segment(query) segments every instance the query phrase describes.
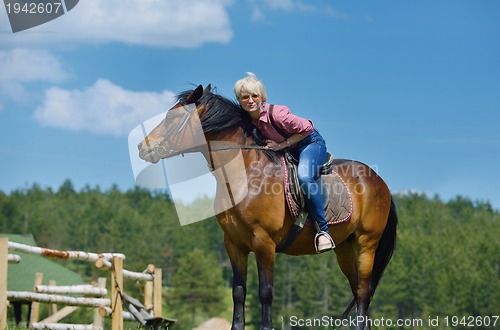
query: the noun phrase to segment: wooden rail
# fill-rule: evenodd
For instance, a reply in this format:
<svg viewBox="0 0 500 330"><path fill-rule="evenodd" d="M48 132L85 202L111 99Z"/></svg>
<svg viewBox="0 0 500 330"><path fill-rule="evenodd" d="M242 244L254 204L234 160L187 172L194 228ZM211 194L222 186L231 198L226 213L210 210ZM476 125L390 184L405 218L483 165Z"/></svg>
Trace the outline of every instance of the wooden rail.
<svg viewBox="0 0 500 330"><path fill-rule="evenodd" d="M71 259L76 260L89 261L94 262L99 259L104 259L109 260L115 257L125 260L125 255L120 253L102 253L100 254L87 252L77 251L63 251L31 246L13 242L8 242L8 248L15 251L19 251L31 254L60 259Z"/></svg>
<svg viewBox="0 0 500 330"><path fill-rule="evenodd" d="M134 319L142 324L150 317L161 318L162 310L162 302L161 269L157 268L150 264L143 272L135 272L124 269L123 264L126 255L119 253L94 253L78 251L62 251L30 246L8 241L7 237L0 237L0 330L5 330L7 323L7 309L9 301L32 302L31 312L30 327L34 329L103 329L103 315L111 315L112 330L123 330L123 319ZM97 287L90 285L65 286L43 285L43 274L37 273L35 281L34 292L16 292L7 290L8 263L20 263L20 256L8 254L8 249L52 258L78 260L93 262L96 267L111 272L111 298L102 298L108 294L106 287L106 278L101 278ZM125 294L123 283L123 277L134 279L141 282L144 286L144 301L139 311L127 301L137 301ZM79 307L88 307L95 308L93 324L71 325L58 322ZM46 319L38 322L39 308L39 303L51 304L53 313ZM86 297L65 296L65 294L80 294ZM66 305L58 311L56 304ZM124 303L125 305L129 312L123 310Z"/></svg>

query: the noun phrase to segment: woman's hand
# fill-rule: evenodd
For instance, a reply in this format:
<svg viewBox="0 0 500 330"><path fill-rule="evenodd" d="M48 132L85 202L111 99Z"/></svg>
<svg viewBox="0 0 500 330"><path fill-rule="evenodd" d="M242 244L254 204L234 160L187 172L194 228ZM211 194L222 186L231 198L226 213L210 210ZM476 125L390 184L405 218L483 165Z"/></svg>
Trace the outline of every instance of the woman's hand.
<svg viewBox="0 0 500 330"><path fill-rule="evenodd" d="M278 143L272 140L267 140L266 143L266 149L272 150L274 151L278 151L283 149L288 146L287 145L285 142L279 143Z"/></svg>
<svg viewBox="0 0 500 330"><path fill-rule="evenodd" d="M282 142L278 143L272 140L267 140L266 143L266 149L277 151L281 150L285 148L290 147L296 144L305 138L308 135L294 134Z"/></svg>

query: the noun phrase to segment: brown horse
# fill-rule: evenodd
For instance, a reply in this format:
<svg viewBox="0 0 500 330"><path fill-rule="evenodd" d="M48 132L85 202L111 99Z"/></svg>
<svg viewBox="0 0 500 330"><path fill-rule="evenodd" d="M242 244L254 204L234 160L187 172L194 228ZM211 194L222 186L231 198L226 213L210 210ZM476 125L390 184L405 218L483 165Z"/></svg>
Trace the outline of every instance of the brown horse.
<svg viewBox="0 0 500 330"><path fill-rule="evenodd" d="M253 126L247 114L234 102L211 92L210 84L205 90L200 84L196 89L179 94L178 103L169 110L166 117L139 145L139 155L142 159L155 163L161 159L189 152L202 152L212 170L229 164L237 152L243 155L245 169L226 168L226 172L214 171L217 183L215 206L217 220L224 232L224 242L233 270L233 298L234 304L232 330L244 329L245 320L244 305L246 296L247 268L248 254L253 251L257 261L259 281L259 295L262 306L262 318L261 329L272 329L271 308L273 297L273 283L276 248L286 237L293 224L292 216L286 205L283 192L283 178L280 164L267 155L268 151L256 146L254 137L251 133ZM337 245L335 249L339 266L349 281L354 298L342 317L347 317L353 307L357 306L355 329L369 329L368 308L378 283L393 253L396 239L397 215L387 184L370 168L359 162L348 160L336 160L334 169L346 183L352 196L353 208L351 220L331 227L330 233ZM313 243L315 232L314 227L305 227L296 239L283 253L294 255L308 255L315 254ZM247 185L233 186L231 192L227 194L227 180L220 173L239 173L246 177ZM201 147L192 141L199 139L191 125L195 114L199 118L207 144ZM243 193L244 197L235 206L233 198ZM224 145L213 147L216 141L224 141Z"/></svg>

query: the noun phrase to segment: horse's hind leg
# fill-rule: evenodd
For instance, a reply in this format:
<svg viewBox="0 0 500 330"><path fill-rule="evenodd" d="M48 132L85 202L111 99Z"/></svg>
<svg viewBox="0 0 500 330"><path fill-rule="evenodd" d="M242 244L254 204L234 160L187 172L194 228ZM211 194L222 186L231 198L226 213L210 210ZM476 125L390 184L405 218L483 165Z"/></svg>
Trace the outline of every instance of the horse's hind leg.
<svg viewBox="0 0 500 330"><path fill-rule="evenodd" d="M354 241L352 236L345 241L334 249L340 269L344 274L348 280L353 294L354 299L354 303L356 302L358 283L358 266L357 262L358 258L355 250L355 246ZM342 318L347 318L353 306L353 302L342 315Z"/></svg>
<svg viewBox="0 0 500 330"><path fill-rule="evenodd" d="M247 278L248 252L241 251L229 238L225 237L224 241L226 250L228 254L231 263L233 274L233 285L232 289L234 309L233 310L233 321L231 330L244 330L245 326L245 311L244 307L245 303L247 288L246 286Z"/></svg>
<svg viewBox="0 0 500 330"><path fill-rule="evenodd" d="M341 270L347 278L349 282L351 288L354 294L356 294L357 282L357 257L356 253L354 249L354 242L349 238L334 249L337 259L339 265Z"/></svg>
<svg viewBox="0 0 500 330"><path fill-rule="evenodd" d="M335 249L337 260L342 271L349 281L354 298L353 302L341 316L346 319L355 302L357 307L356 320L356 324L355 329L359 330L370 329L368 318L368 309L371 298L371 290L370 285L373 266L375 249L376 243L370 243L365 234L356 240L350 238L344 242Z"/></svg>
<svg viewBox="0 0 500 330"><path fill-rule="evenodd" d="M358 243L360 247L358 259L358 285L356 293L357 305L357 324L355 329L370 329L368 309L372 298L371 278L374 264L374 258L378 240L370 239L368 235L361 235L358 239Z"/></svg>

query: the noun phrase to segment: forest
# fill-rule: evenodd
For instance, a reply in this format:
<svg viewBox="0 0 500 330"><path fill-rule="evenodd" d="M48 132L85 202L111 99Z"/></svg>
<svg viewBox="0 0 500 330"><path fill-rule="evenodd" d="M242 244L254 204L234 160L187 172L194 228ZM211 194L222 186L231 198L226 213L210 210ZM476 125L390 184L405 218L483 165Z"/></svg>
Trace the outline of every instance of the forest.
<svg viewBox="0 0 500 330"><path fill-rule="evenodd" d="M35 185L8 193L0 192L0 233L32 234L39 246L55 249L97 252L120 252L126 254L126 269L141 270L150 262L163 269L164 299L164 315L179 320L174 329L192 329L211 317L218 316L231 320L231 269L223 244L223 234L214 218L184 226L180 226L173 204L168 195L137 188L122 192L116 187L106 190L88 186L76 192L71 181L67 180L56 190ZM438 328L452 328L451 319L494 317L500 314L500 215L488 202L475 201L461 195L445 202L438 196L415 194L394 194L399 220L397 247L372 301L371 318L397 320L422 319L424 327L428 327L428 320L440 318L441 322ZM337 265L334 252L315 256L301 257L278 255L276 263L275 294L273 305L274 326L278 329L329 329L329 326L312 327L300 321L337 317L345 310L352 297L347 281ZM256 265L252 257L250 261L247 306L247 322L249 329L258 329L260 316ZM74 262L67 266L80 273L85 279L94 280L100 275L99 271L87 263ZM470 324L458 322L452 329L470 329ZM475 329L492 329L496 327L475 324ZM442 321L449 320L448 327Z"/></svg>

